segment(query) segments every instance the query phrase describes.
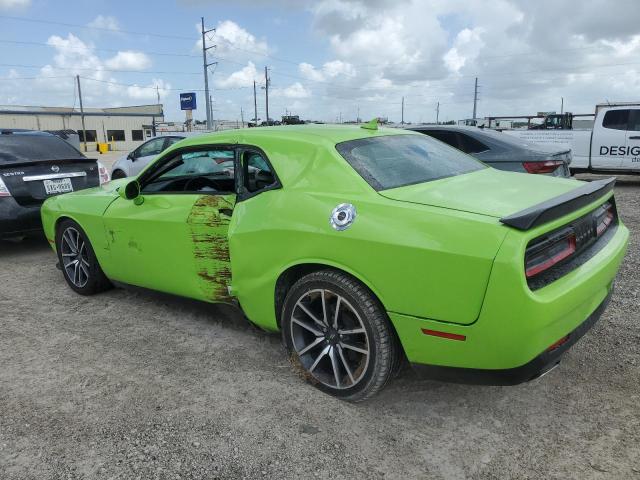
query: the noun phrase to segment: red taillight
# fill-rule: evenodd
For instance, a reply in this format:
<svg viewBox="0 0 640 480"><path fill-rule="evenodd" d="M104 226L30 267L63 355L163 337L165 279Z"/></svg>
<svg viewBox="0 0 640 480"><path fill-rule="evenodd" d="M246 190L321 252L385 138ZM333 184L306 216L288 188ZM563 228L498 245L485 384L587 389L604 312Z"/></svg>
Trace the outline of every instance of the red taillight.
<svg viewBox="0 0 640 480"><path fill-rule="evenodd" d="M545 174L554 172L558 168L564 163L563 161L553 160L549 160L542 162L523 162L523 165L526 171L531 174Z"/></svg>
<svg viewBox="0 0 640 480"><path fill-rule="evenodd" d="M3 180L0 177L0 197L10 197L11 195Z"/></svg>
<svg viewBox="0 0 640 480"><path fill-rule="evenodd" d="M576 235L572 233L557 240L544 242L540 245L536 245L528 249L525 261L526 271L526 277L530 278L550 268L573 254L576 250Z"/></svg>
<svg viewBox="0 0 640 480"><path fill-rule="evenodd" d="M110 175L108 170L102 163L98 161L97 164L98 168L100 185L107 183L111 180Z"/></svg>
<svg viewBox="0 0 640 480"><path fill-rule="evenodd" d="M614 219L614 215L611 203L606 205L602 207L604 210L597 215L596 220L596 232L598 237L602 235L612 223Z"/></svg>

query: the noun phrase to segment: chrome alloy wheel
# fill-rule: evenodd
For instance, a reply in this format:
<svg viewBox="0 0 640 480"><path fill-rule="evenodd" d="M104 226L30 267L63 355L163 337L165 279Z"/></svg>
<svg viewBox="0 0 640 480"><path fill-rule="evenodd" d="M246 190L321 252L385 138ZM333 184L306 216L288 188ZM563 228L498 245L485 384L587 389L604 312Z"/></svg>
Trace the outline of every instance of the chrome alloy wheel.
<svg viewBox="0 0 640 480"><path fill-rule="evenodd" d="M64 232L61 239L61 254L63 263L63 267L69 280L78 288L83 288L89 280L89 261L87 249L85 242L79 232L74 227L68 227Z"/></svg>
<svg viewBox="0 0 640 480"><path fill-rule="evenodd" d="M329 290L323 289L314 289L303 294L297 301L291 315L290 332L293 346L304 369L317 381L332 388L341 389L351 388L361 381L367 371L370 355L370 344L367 332L359 315L350 303L343 297Z"/></svg>

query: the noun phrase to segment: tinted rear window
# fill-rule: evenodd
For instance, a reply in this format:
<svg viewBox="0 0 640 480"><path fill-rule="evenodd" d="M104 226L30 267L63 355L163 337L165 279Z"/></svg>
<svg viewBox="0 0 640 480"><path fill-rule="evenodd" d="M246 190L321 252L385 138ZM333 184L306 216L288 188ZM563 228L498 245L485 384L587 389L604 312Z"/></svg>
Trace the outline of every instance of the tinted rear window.
<svg viewBox="0 0 640 480"><path fill-rule="evenodd" d="M68 143L57 136L51 135L17 134L0 134L0 162L22 162L48 160L85 159L84 155Z"/></svg>
<svg viewBox="0 0 640 480"><path fill-rule="evenodd" d="M626 130L627 128L628 121L630 110L625 109L623 110L611 110L606 113L603 120L603 126L604 128L620 130Z"/></svg>
<svg viewBox="0 0 640 480"><path fill-rule="evenodd" d="M467 173L486 168L482 163L456 149L443 144L424 135L392 135L353 140L341 143L336 146L337 150L358 173L376 190L384 190Z"/></svg>

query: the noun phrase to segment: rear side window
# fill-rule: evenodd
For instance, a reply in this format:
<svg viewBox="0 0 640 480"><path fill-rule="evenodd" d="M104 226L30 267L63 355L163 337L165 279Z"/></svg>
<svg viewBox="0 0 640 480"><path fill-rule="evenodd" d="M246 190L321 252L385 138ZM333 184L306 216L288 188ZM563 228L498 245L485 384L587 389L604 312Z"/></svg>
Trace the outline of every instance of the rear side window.
<svg viewBox="0 0 640 480"><path fill-rule="evenodd" d="M242 163L244 171L244 186L249 193L254 193L272 186L276 183L276 178L268 162L261 153L249 150L242 153Z"/></svg>
<svg viewBox="0 0 640 480"><path fill-rule="evenodd" d="M336 149L355 170L377 191L399 187L463 174L487 168L477 160L455 149L436 141L425 135L389 135L348 141L336 145Z"/></svg>
<svg viewBox="0 0 640 480"><path fill-rule="evenodd" d="M633 131L640 131L640 110L631 110L630 113L629 119L628 130Z"/></svg>
<svg viewBox="0 0 640 480"><path fill-rule="evenodd" d="M627 128L630 110L628 109L624 109L622 110L611 110L606 112L603 121L603 126L604 128L620 130L627 130Z"/></svg>
<svg viewBox="0 0 640 480"><path fill-rule="evenodd" d="M471 136L463 133L458 133L460 142L460 149L464 152L470 154L483 152L489 150L487 146L478 140Z"/></svg>
<svg viewBox="0 0 640 480"><path fill-rule="evenodd" d="M457 135L455 132L439 130L431 130L423 133L427 133L426 134L451 146L455 148L459 148L458 139Z"/></svg>
<svg viewBox="0 0 640 480"><path fill-rule="evenodd" d="M167 144L167 148L172 145L178 142L183 140L185 138L179 137L168 137Z"/></svg>
<svg viewBox="0 0 640 480"><path fill-rule="evenodd" d="M146 143L139 147L136 153L136 157L142 157L160 154L163 151L163 147L165 140L164 138L157 138Z"/></svg>

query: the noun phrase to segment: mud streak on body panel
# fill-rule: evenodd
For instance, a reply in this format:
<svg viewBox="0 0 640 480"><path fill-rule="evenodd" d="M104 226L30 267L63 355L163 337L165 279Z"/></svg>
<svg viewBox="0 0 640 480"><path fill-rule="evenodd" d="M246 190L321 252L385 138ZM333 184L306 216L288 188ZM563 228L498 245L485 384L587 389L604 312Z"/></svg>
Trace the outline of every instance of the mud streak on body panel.
<svg viewBox="0 0 640 480"><path fill-rule="evenodd" d="M206 297L214 301L230 301L230 296L227 288L231 282L231 274L229 253L228 232L230 218L219 213L219 209L233 209L235 201L235 195L206 195L200 197L194 204L187 221L190 231L193 246L195 266L200 286Z"/></svg>

